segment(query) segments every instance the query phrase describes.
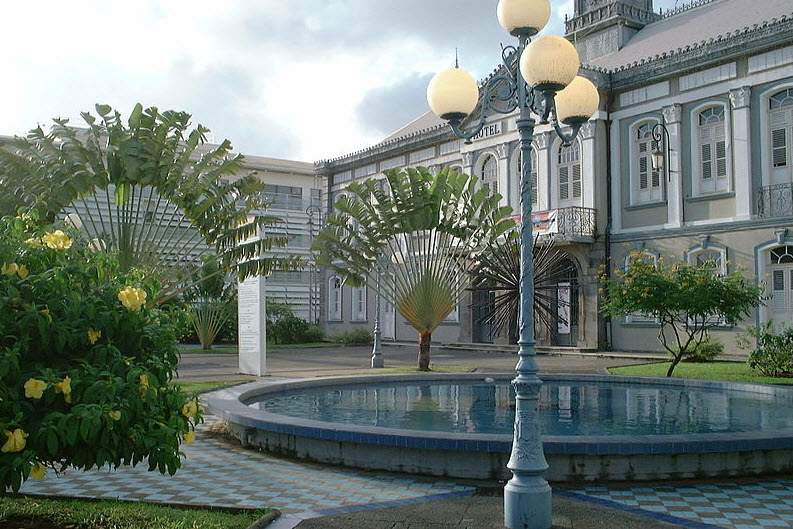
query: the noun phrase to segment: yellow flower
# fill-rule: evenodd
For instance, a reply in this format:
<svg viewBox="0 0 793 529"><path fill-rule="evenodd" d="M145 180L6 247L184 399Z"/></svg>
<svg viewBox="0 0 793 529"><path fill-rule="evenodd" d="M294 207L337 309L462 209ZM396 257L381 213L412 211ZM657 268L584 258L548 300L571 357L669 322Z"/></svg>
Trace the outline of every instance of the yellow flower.
<svg viewBox="0 0 793 529"><path fill-rule="evenodd" d="M67 375L61 382L54 384L56 394L59 393L63 393L65 401L68 403L71 403L71 378Z"/></svg>
<svg viewBox="0 0 793 529"><path fill-rule="evenodd" d="M51 323L52 321L52 317L48 308L46 308L38 311Z"/></svg>
<svg viewBox="0 0 793 529"><path fill-rule="evenodd" d="M196 401L190 401L183 405L182 410L183 415L187 417L187 418L191 418L195 416L197 412L198 408Z"/></svg>
<svg viewBox="0 0 793 529"><path fill-rule="evenodd" d="M115 421L119 421L121 418L121 412L117 410L113 411L112 410L109 414L111 418Z"/></svg>
<svg viewBox="0 0 793 529"><path fill-rule="evenodd" d="M44 478L46 473L46 467L38 462L32 466L31 471L31 476L36 480L40 480Z"/></svg>
<svg viewBox="0 0 793 529"><path fill-rule="evenodd" d="M40 238L29 238L24 242L30 246L35 247L43 247L43 244Z"/></svg>
<svg viewBox="0 0 793 529"><path fill-rule="evenodd" d="M57 230L53 232L45 234L41 239L44 244L51 249L60 250L68 249L71 247L73 240L61 230Z"/></svg>
<svg viewBox="0 0 793 529"><path fill-rule="evenodd" d="M25 265L19 265L18 268L17 272L18 276L22 279L24 279L29 276L29 272Z"/></svg>
<svg viewBox="0 0 793 529"><path fill-rule="evenodd" d="M142 289L128 286L119 292L118 297L119 301L123 304L123 306L131 310L139 310L141 306L145 303L148 294Z"/></svg>
<svg viewBox="0 0 793 529"><path fill-rule="evenodd" d="M144 374L145 375L140 375L140 376L139 380L140 384L139 390L141 394L144 394L149 388L149 381L148 376Z"/></svg>
<svg viewBox="0 0 793 529"><path fill-rule="evenodd" d="M195 433L192 431L188 431L184 436L184 440L187 445L191 445L195 440Z"/></svg>
<svg viewBox="0 0 793 529"><path fill-rule="evenodd" d="M90 342L92 345L96 343L102 335L101 331L97 331L90 328L87 332L88 338Z"/></svg>
<svg viewBox="0 0 793 529"><path fill-rule="evenodd" d="M13 275L17 273L20 267L15 263L4 263L0 268L0 272L4 275Z"/></svg>
<svg viewBox="0 0 793 529"><path fill-rule="evenodd" d="M44 391L47 387L47 383L43 381L31 378L24 384L25 394L26 398L40 399L42 396Z"/></svg>
<svg viewBox="0 0 793 529"><path fill-rule="evenodd" d="M0 448L0 452L6 453L13 452L18 452L24 449L28 435L21 429L17 429L12 432L6 430L4 433L7 439L6 443Z"/></svg>

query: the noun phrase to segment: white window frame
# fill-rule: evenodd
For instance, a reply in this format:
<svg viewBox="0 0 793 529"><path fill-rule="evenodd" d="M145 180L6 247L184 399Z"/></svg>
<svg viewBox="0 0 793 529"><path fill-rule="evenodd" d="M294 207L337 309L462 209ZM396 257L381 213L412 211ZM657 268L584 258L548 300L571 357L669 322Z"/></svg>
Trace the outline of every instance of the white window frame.
<svg viewBox="0 0 793 529"><path fill-rule="evenodd" d="M698 259L700 255L707 253L719 253L720 268L718 271L714 269L714 272L718 272L721 275L727 275L728 271L727 248L720 245L715 245L712 243L698 245L686 251L684 257L686 262L690 265L695 266L699 265ZM709 322L721 326L726 326L727 322L721 316L712 316Z"/></svg>
<svg viewBox="0 0 793 529"><path fill-rule="evenodd" d="M330 322L338 322L343 321L343 283L340 277L335 275L328 278L327 299L327 320Z"/></svg>
<svg viewBox="0 0 793 529"><path fill-rule="evenodd" d="M478 160L476 173L479 177L479 187L488 187L493 195L495 193L500 193L500 184L499 163L498 156L491 152L485 152L480 156ZM486 175L485 170L488 163L493 163L492 175Z"/></svg>
<svg viewBox="0 0 793 529"><path fill-rule="evenodd" d="M708 102L693 109L691 117L693 168L694 181L692 183L692 195L697 196L704 196L732 192L732 154L730 114L728 104L721 102ZM712 116L704 116L714 109L722 110L722 121L702 124L702 118L713 119ZM710 153L709 161L703 155L706 150ZM719 156L720 142L723 156ZM723 167L719 165L719 160L723 160ZM721 127L721 135L717 134Z"/></svg>
<svg viewBox="0 0 793 529"><path fill-rule="evenodd" d="M661 121L657 119L642 119L629 128L630 184L631 205L655 204L663 202L665 195L665 168L661 173L652 169L652 151L654 147L654 142L651 135L652 128ZM641 172L642 162L647 172L647 187L645 191L641 187ZM648 136L644 136L640 141L638 135L641 129L648 126ZM652 185L657 179L658 187Z"/></svg>
<svg viewBox="0 0 793 529"><path fill-rule="evenodd" d="M351 287L351 300L352 304L351 317L351 321L356 322L367 322L367 286Z"/></svg>
<svg viewBox="0 0 793 529"><path fill-rule="evenodd" d="M532 145L531 149L532 165L531 171L532 187L532 211L538 210L540 193L539 184L539 153L536 146ZM522 153L519 144L512 157L511 168L516 183L515 188L518 192L513 203L519 206L513 208L517 215L520 202L522 169Z"/></svg>
<svg viewBox="0 0 793 529"><path fill-rule="evenodd" d="M660 319L658 316L654 316L641 313L632 313L625 316L625 323L628 324L651 325L660 325ZM647 258L657 265L660 258L660 253L649 250L644 250L638 253L641 258ZM624 270L626 271L630 268L632 258L635 258L635 253L631 253L624 258Z"/></svg>
<svg viewBox="0 0 793 529"><path fill-rule="evenodd" d="M555 152L555 173L558 184L557 191L559 208L576 206L580 206L583 198L583 179L582 146L577 139L571 145L566 147L560 141Z"/></svg>
<svg viewBox="0 0 793 529"><path fill-rule="evenodd" d="M764 167L762 186L793 182L793 107L786 107L788 114L788 119L783 127L785 131L785 144L786 166L775 168L773 161L774 153L772 132L775 128L773 118L775 113L771 106L771 102L774 96L786 91L793 91L793 83L784 83L767 89L760 96L761 114L761 155Z"/></svg>

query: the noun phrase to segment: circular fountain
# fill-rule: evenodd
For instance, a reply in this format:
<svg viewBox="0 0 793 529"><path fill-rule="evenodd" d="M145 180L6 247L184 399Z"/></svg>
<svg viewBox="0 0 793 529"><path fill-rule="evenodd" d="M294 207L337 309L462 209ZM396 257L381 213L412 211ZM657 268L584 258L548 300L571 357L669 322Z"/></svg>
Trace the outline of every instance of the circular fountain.
<svg viewBox="0 0 793 529"><path fill-rule="evenodd" d="M471 373L337 377L257 382L208 393L203 397L209 411L226 419L230 431L245 444L283 455L356 467L465 478L502 479L511 476L506 466L510 453L514 415L514 394L509 382L515 375ZM697 380L595 375L543 375L539 420L549 467L548 480L642 480L744 475L790 471L793 467L793 389L762 385Z"/></svg>

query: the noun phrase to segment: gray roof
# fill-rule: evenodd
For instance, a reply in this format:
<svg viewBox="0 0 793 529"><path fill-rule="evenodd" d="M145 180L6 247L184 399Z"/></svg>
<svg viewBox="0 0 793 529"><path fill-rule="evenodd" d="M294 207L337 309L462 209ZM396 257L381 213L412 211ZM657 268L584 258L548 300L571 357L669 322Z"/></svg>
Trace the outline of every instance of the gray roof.
<svg viewBox="0 0 793 529"><path fill-rule="evenodd" d="M384 139L381 143L385 143L397 139L441 125L446 122L429 109L428 111Z"/></svg>
<svg viewBox="0 0 793 529"><path fill-rule="evenodd" d="M607 70L615 70L630 66L644 59L648 59L666 53L674 53L687 47L696 47L722 36L749 31L755 26L784 18L793 18L793 0L713 0L702 2L695 2L693 7L677 11L645 27L629 40L623 48L616 52L589 61L586 66Z"/></svg>

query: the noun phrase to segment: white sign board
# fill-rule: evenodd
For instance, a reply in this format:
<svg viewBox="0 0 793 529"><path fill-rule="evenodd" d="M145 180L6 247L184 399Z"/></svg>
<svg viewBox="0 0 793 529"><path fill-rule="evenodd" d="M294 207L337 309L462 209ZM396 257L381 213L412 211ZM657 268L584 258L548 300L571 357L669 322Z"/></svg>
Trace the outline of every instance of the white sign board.
<svg viewBox="0 0 793 529"><path fill-rule="evenodd" d="M239 357L239 373L263 377L266 373L266 331L265 276L257 276L238 283L238 335Z"/></svg>

